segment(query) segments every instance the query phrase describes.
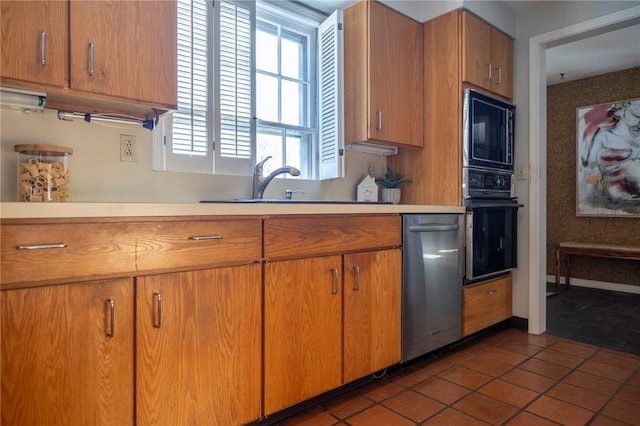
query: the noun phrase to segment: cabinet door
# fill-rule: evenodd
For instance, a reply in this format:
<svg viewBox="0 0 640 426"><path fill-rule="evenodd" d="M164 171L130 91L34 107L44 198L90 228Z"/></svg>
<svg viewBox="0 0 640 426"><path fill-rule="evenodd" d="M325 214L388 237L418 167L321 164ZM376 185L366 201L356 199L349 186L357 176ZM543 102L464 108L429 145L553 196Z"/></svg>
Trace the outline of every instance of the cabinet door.
<svg viewBox="0 0 640 426"><path fill-rule="evenodd" d="M1 291L1 342L2 425L46 424L51 425L99 424L104 425L132 425L134 420L133 371L133 285L130 279L120 279L5 291Z"/></svg>
<svg viewBox="0 0 640 426"><path fill-rule="evenodd" d="M369 84L370 99L369 118L369 138L376 140L401 143L407 145L422 146L423 130L423 98L422 25L378 2L368 2L370 9L369 38L369 65L370 69Z"/></svg>
<svg viewBox="0 0 640 426"><path fill-rule="evenodd" d="M344 255L344 383L349 382L401 361L401 249L388 250Z"/></svg>
<svg viewBox="0 0 640 426"><path fill-rule="evenodd" d="M492 29L491 36L491 55L493 71L492 73L491 90L507 98L511 99L513 95L513 82L512 78L513 70L513 42L510 37L497 30Z"/></svg>
<svg viewBox="0 0 640 426"><path fill-rule="evenodd" d="M491 27L480 19L464 11L462 14L463 48L462 73L463 80L487 89L491 89L491 75L492 71L491 56Z"/></svg>
<svg viewBox="0 0 640 426"><path fill-rule="evenodd" d="M137 278L136 306L137 310L136 407L138 424L195 425L232 425L243 424L259 418L261 407L261 302L260 265L250 265L150 276Z"/></svg>
<svg viewBox="0 0 640 426"><path fill-rule="evenodd" d="M71 89L141 101L146 101L161 105L175 105L177 101L176 80L176 22L177 10L175 1L158 1L152 2L138 0L134 1L70 1L70 85Z"/></svg>
<svg viewBox="0 0 640 426"><path fill-rule="evenodd" d="M1 77L62 87L65 83L65 78L68 61L68 1L4 1L0 2L1 16Z"/></svg>
<svg viewBox="0 0 640 426"><path fill-rule="evenodd" d="M342 267L341 256L330 256L269 263L264 266L265 306L264 324L265 330L264 361L264 399L265 414L270 414L339 386L342 382L342 318L341 276Z"/></svg>

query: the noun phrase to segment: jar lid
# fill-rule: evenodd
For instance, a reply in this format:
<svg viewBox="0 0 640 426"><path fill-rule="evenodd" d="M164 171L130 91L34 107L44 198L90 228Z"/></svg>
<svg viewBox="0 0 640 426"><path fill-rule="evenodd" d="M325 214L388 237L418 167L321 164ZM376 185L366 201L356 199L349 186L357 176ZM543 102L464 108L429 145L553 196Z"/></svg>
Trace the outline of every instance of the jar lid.
<svg viewBox="0 0 640 426"><path fill-rule="evenodd" d="M29 155L35 155L58 156L64 156L73 154L73 149L69 147L50 145L28 144L22 145L15 145L14 150L18 152Z"/></svg>

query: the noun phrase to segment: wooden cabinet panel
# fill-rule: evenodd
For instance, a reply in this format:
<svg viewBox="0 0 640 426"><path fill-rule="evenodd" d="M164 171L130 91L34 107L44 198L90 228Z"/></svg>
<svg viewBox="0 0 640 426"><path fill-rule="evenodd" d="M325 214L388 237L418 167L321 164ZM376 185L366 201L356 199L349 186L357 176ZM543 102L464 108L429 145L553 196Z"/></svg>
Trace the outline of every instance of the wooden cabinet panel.
<svg viewBox="0 0 640 426"><path fill-rule="evenodd" d="M512 317L512 276L508 275L477 284L464 287L463 292L463 336L465 336Z"/></svg>
<svg viewBox="0 0 640 426"><path fill-rule="evenodd" d="M422 85L423 66L422 57L422 27L419 23L376 1L361 1L344 10L345 88L345 142L359 142L369 140L411 146L422 146L423 110Z"/></svg>
<svg viewBox="0 0 640 426"><path fill-rule="evenodd" d="M449 205L458 206L462 205L462 94L460 42L460 26L459 11L456 10L424 23L424 91L425 103L424 126L424 148L418 151L402 151L388 160L393 170L401 170L411 175L412 183L403 186L403 202L411 204Z"/></svg>
<svg viewBox="0 0 640 426"><path fill-rule="evenodd" d="M342 385L342 295L341 282L342 256L323 257L268 263L264 265L264 406L265 414L270 414Z"/></svg>
<svg viewBox="0 0 640 426"><path fill-rule="evenodd" d="M175 1L160 1L152 3L139 1L70 1L70 51L71 89L140 101L146 101L162 105L176 105L177 100L176 79L176 18L177 10ZM92 45L93 53L89 53Z"/></svg>
<svg viewBox="0 0 640 426"><path fill-rule="evenodd" d="M68 39L68 11L69 3L65 1L2 1L0 5L1 21L1 77L31 82L36 82L53 86L63 87L67 77L68 51L67 47Z"/></svg>
<svg viewBox="0 0 640 426"><path fill-rule="evenodd" d="M1 291L1 338L2 354L1 369L2 391L2 425L73 425L82 424L105 425L132 425L134 420L133 345L133 285L130 279L89 282L56 286ZM114 301L112 312L108 301Z"/></svg>
<svg viewBox="0 0 640 426"><path fill-rule="evenodd" d="M137 268L141 271L146 271L158 269L182 268L238 264L256 261L261 258L261 222L257 219L250 220L220 220L198 221L162 222L148 222L140 223L135 226L135 231L138 240L137 247Z"/></svg>
<svg viewBox="0 0 640 426"><path fill-rule="evenodd" d="M462 74L465 81L471 82L480 87L487 89L491 88L491 75L492 70L491 57L491 27L483 21L471 14L462 12L463 48Z"/></svg>
<svg viewBox="0 0 640 426"><path fill-rule="evenodd" d="M131 229L126 223L69 223L67 224L43 224L11 225L3 224L1 228L1 273L3 289L55 282L67 282L90 277L132 274L135 270L135 237L130 233ZM64 245L64 247L29 249L24 248L44 245Z"/></svg>
<svg viewBox="0 0 640 426"><path fill-rule="evenodd" d="M137 424L158 424L177 425L181 424L234 425L246 423L261 417L261 355L262 345L260 264L241 266L152 276L137 278L136 305L137 309L136 332L137 339L136 388Z"/></svg>
<svg viewBox="0 0 640 426"><path fill-rule="evenodd" d="M400 249L387 250L344 255L344 350L343 381L347 383L399 362L401 357L401 267L402 257Z"/></svg>
<svg viewBox="0 0 640 426"><path fill-rule="evenodd" d="M357 216L337 216L298 218L268 218L264 220L264 257L270 259L293 258L307 256L343 253L381 248L401 246L401 216Z"/></svg>
<svg viewBox="0 0 640 426"><path fill-rule="evenodd" d="M462 11L462 20L463 41L462 49L463 53L462 74L463 80L498 94L511 100L513 89L513 68L512 64L513 58L513 42L510 37L468 12Z"/></svg>

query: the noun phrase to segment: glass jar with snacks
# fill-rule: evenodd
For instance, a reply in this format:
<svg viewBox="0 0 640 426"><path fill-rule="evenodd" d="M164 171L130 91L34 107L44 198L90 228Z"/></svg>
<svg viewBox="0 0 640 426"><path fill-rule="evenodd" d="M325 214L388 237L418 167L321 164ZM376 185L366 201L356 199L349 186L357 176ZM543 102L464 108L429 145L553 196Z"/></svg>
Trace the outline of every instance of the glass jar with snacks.
<svg viewBox="0 0 640 426"><path fill-rule="evenodd" d="M49 145L26 144L15 146L15 150L18 154L17 174L18 192L19 201L34 202L63 202L70 201L70 189L69 158L73 153L73 149L68 147Z"/></svg>

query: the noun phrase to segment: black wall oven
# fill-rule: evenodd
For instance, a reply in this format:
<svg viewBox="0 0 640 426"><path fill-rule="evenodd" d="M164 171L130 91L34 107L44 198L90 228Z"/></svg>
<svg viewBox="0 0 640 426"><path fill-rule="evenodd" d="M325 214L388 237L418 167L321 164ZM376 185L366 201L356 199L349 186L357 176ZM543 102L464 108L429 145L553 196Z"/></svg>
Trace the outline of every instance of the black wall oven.
<svg viewBox="0 0 640 426"><path fill-rule="evenodd" d="M471 283L475 281L506 273L517 266L517 211L520 206L515 199L507 198L485 199L467 199L466 204L467 209L466 216L466 256L465 283Z"/></svg>

